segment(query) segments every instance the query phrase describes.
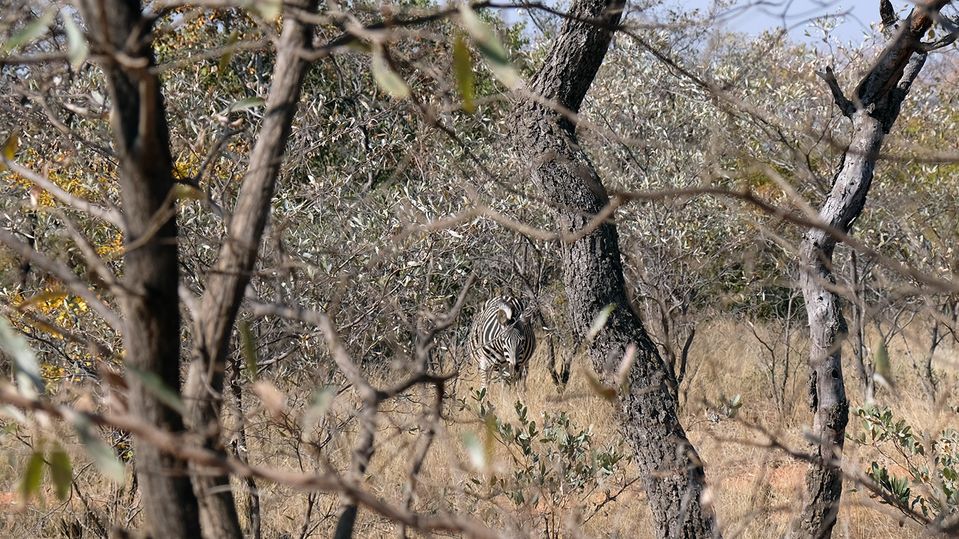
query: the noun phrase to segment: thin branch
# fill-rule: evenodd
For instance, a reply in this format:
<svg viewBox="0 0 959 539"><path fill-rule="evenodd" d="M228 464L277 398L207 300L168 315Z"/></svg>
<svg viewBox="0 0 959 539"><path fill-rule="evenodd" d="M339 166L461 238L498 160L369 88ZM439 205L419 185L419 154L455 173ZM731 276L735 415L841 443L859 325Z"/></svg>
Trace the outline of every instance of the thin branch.
<svg viewBox="0 0 959 539"><path fill-rule="evenodd" d="M903 275L910 277L923 284L946 293L959 293L959 282L929 275L915 268L882 255L861 241L822 221L818 217L806 218L789 209L768 202L749 190L733 190L720 187L693 187L686 188L628 192L611 192L611 202L582 228L571 233L555 232L534 227L515 220L484 206L470 208L458 213L426 223L418 223L407 227L399 236L404 237L414 231L435 231L449 229L469 222L478 217L486 217L506 228L539 240L569 242L584 237L612 217L616 209L632 201L654 201L675 198L693 198L705 196L723 197L741 201L754 206L768 215L799 226L821 230L836 240L868 256L874 257L879 265Z"/></svg>
<svg viewBox="0 0 959 539"><path fill-rule="evenodd" d="M0 160L9 170L33 183L50 194L64 204L107 222L121 230L125 230L122 216L118 211L100 206L72 194L65 190L49 179L15 162L7 160L0 154Z"/></svg>
<svg viewBox="0 0 959 539"><path fill-rule="evenodd" d="M711 436L715 441L726 443L735 443L743 446L779 450L794 459L811 464L817 463L818 456L793 449L761 425L739 420L740 424L767 439L763 442L758 436L749 439L720 436ZM833 458L832 464L836 466L844 477L865 488L873 495L881 499L885 503L901 511L918 523L928 526L935 526L934 522L911 508L902 504L894 497L885 491L865 474L850 471L847 466L843 468L841 458Z"/></svg>
<svg viewBox="0 0 959 539"><path fill-rule="evenodd" d="M437 384L453 378L454 374L436 375L425 373L416 373L385 389L378 389L369 384L349 355L332 324L331 320L325 312L298 307L266 303L248 297L249 308L254 316L273 316L307 323L319 327L324 334L333 359L350 384L354 385L361 400L377 404L401 394L417 384Z"/></svg>
<svg viewBox="0 0 959 539"><path fill-rule="evenodd" d="M957 32L952 32L934 42L920 44L920 49L924 52L931 52L948 46L954 43L959 35Z"/></svg>
<svg viewBox="0 0 959 539"><path fill-rule="evenodd" d="M86 335L82 335L59 325L53 321L21 306L16 308L0 303L0 310L7 315L19 315L29 320L31 326L47 333L61 336L67 340L86 346L96 355L108 359L117 357L112 349L105 343L97 338Z"/></svg>
<svg viewBox="0 0 959 539"><path fill-rule="evenodd" d="M112 427L130 432L162 451L178 458L243 478L252 477L301 490L340 493L357 503L374 511L391 520L425 532L445 531L462 533L471 538L494 539L500 536L478 521L468 517L448 514L419 514L390 504L347 479L333 472L310 474L297 469L289 471L247 464L236 458L191 443L190 438L159 429L130 414L102 414L84 413L63 405L57 405L45 400L26 398L7 383L1 383L0 388L0 401L27 411L44 412L50 416L63 419L74 424L85 421L98 426Z"/></svg>
<svg viewBox="0 0 959 539"><path fill-rule="evenodd" d="M816 71L816 75L823 79L828 86L839 109L847 118L851 118L856 111L856 105L846 97L837 80L831 66L827 66L824 71Z"/></svg>
<svg viewBox="0 0 959 539"><path fill-rule="evenodd" d="M75 243L81 251L85 261L95 275L107 285L113 294L118 295L122 293L132 293L132 291L123 285L116 277L103 261L97 253L95 248L81 231L74 221L65 213L65 212L57 211L56 214L63 222Z"/></svg>
<svg viewBox="0 0 959 539"><path fill-rule="evenodd" d="M71 292L80 297L116 331L121 332L123 324L118 315L112 310L92 291L86 285L80 278L76 276L70 268L61 262L52 259L35 250L27 244L17 239L8 231L0 229L0 242L22 258L26 259L57 279Z"/></svg>
<svg viewBox="0 0 959 539"><path fill-rule="evenodd" d="M404 502L404 508L408 511L412 510L419 474L434 440L437 429L437 425L442 418L442 409L447 385L440 381L436 386L436 393L433 406L428 413L422 417L422 427L423 433L417 443L408 477ZM405 525L400 525L399 537L404 539L407 537Z"/></svg>

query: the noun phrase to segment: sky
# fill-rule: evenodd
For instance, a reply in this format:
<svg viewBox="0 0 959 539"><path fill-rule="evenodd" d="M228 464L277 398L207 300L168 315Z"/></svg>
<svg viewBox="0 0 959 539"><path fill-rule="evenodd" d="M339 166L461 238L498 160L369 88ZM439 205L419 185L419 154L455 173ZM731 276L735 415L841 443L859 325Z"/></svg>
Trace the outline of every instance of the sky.
<svg viewBox="0 0 959 539"><path fill-rule="evenodd" d="M750 34L758 34L764 31L787 27L792 40L810 42L822 40L822 32L811 28L811 22L816 19L829 20L833 28L831 36L834 42L861 44L867 36L874 34L869 25L877 25L879 21L879 0L722 0L727 7L719 10L721 23L728 30ZM704 14L709 12L716 0L665 0L664 7L679 10L701 10ZM525 19L523 10L506 10L501 13L508 22ZM909 0L891 0L901 16L905 16L912 4ZM546 5L568 6L571 0L545 0Z"/></svg>
<svg viewBox="0 0 959 539"><path fill-rule="evenodd" d="M861 42L865 36L871 34L870 26L879 22L879 0L736 0L733 7L725 10L724 22L727 29L752 34L757 34L767 30L785 27L789 29L790 36L797 41L809 41L822 38L821 32L810 31L810 22L817 18L830 18L835 25L832 36L843 42ZM713 0L687 0L676 4L683 4L689 9L697 9L708 10L713 4ZM903 17L912 3L903 0L893 0L894 6Z"/></svg>

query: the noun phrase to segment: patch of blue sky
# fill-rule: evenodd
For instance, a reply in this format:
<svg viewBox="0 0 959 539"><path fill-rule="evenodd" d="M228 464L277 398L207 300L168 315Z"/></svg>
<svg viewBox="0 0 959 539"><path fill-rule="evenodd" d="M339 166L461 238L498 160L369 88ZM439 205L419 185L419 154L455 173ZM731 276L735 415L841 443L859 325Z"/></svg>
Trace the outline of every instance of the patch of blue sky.
<svg viewBox="0 0 959 539"><path fill-rule="evenodd" d="M639 19L649 16L655 17L668 11L679 12L691 12L697 9L701 17L714 14L715 18L711 27L749 35L758 35L764 32L785 30L792 40L810 43L822 42L826 36L830 42L856 46L876 36L880 19L878 0L665 0L649 13L634 16ZM500 11L506 22L526 21L528 32L536 33L536 29L522 9L509 9ZM904 16L914 5L907 1L893 0L900 16ZM570 0L544 0L547 5L562 10L569 6ZM540 12L541 20L548 17Z"/></svg>
<svg viewBox="0 0 959 539"><path fill-rule="evenodd" d="M845 43L860 43L875 36L880 19L879 12L879 0L737 0L717 2L713 0L687 0L675 4L689 10L698 9L704 12L712 11L718 14L718 22L728 30L754 35L768 31L785 30L794 41L820 41L828 30L829 38ZM904 16L912 6L910 2L894 1L894 6L898 8L900 16Z"/></svg>

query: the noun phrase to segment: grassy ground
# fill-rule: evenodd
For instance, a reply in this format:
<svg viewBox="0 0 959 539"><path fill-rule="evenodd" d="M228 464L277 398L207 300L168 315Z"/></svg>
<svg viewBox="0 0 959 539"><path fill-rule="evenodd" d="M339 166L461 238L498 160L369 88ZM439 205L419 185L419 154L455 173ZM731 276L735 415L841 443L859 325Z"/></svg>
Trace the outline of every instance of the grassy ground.
<svg viewBox="0 0 959 539"><path fill-rule="evenodd" d="M741 324L720 321L700 330L690 356L700 367L691 376L682 411L683 423L705 462L715 507L726 537L762 538L781 535L800 504L806 465L768 447L754 427L760 426L789 448L805 450L803 433L809 418L805 402L805 352L797 339L783 408L772 400L767 367L770 355ZM418 512L455 511L470 514L509 535L579 537L648 537L650 518L635 465L623 461L611 467L612 474L599 479L588 477L579 484L558 482L542 488L515 478L529 460L515 444L505 444L493 438L488 462L484 451L469 453L470 439L478 440L480 449L491 432L477 412L475 371L468 369L453 386L442 424L420 475L413 506ZM0 440L0 537L64 537L76 520L88 531L113 525L136 526L139 501L128 486L114 485L98 477L81 448L67 444L75 459L76 486L67 502L58 502L50 490L24 506L16 492L20 474L37 433L8 431ZM567 413L571 436L587 432L589 451L623 448L611 404L589 389L584 372L589 367L576 360L570 384L561 392L549 377L542 352L534 360L525 389L493 386L487 399L502 422L520 423L513 403L521 399L541 430L545 414ZM319 467L319 453L304 439L316 442L331 465L343 469L348 463L355 426L350 419L357 407L351 392L343 392L334 401L319 427L304 437L291 424L274 421L254 404L246 410L249 456L256 463L308 471ZM411 455L421 433L418 415L432 395L424 391L385 405L378 424L376 449L365 485L383 499L400 505L406 493ZM264 538L330 536L339 504L337 496L299 492L273 485L259 484ZM890 349L899 395L895 400L886 392L879 398L915 427L934 432L959 424L955 412L944 412L946 403L931 403L925 398L907 356L922 352L919 334L895 341ZM917 526L848 483L834 537L918 537ZM937 351L944 395L955 394L959 355L954 347ZM360 511L358 538L396 536L396 526L368 511ZM849 470L860 472L879 454L848 442L844 456ZM744 403L735 418L707 419L707 406L714 407L738 394ZM306 384L302 387L282 386L296 420L312 388ZM853 407L861 405L859 383L848 366L845 375ZM533 442L534 453L543 454L560 444ZM246 508L245 485L235 482L242 511ZM858 433L859 423L852 417L848 433ZM226 425L237 425L235 410L226 418ZM554 476L571 472L551 469ZM509 497L519 491L524 498ZM592 462L583 456L577 462Z"/></svg>

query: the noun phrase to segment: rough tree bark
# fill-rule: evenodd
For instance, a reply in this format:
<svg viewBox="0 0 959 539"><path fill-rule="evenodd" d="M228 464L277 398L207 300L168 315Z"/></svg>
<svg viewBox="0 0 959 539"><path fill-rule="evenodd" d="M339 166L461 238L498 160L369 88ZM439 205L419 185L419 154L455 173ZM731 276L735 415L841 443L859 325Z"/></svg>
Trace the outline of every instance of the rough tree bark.
<svg viewBox="0 0 959 539"><path fill-rule="evenodd" d="M313 26L292 16L284 21L264 117L234 209L227 233L216 262L211 270L196 318L196 345L185 388L190 407L189 417L192 428L202 435L206 447L224 453L220 432L219 412L232 330L259 251L260 241L268 219L271 202L305 75L311 63L304 53L311 49ZM204 537L209 539L243 537L228 476L194 469L193 484L200 506ZM316 0L285 3L301 10L315 11Z"/></svg>
<svg viewBox="0 0 959 539"><path fill-rule="evenodd" d="M627 298L616 226L608 221L580 239L563 246L564 280L572 326L579 339L585 338L596 316L608 305L615 306L605 326L589 346L589 356L598 372L607 374L618 365L630 343L638 346L638 355L628 375L628 389L620 394L621 420L645 479L645 486L653 516L656 537L708 537L719 533L711 509L704 502L705 478L702 463L679 422L672 372L664 363ZM563 233L581 229L609 203L609 197L593 165L578 143L574 123L565 111L577 112L604 58L614 29L621 19L622 1L582 0L575 2L544 63L529 83L530 96L515 108L512 139L525 161L531 163L533 179L555 211L555 222Z"/></svg>
<svg viewBox="0 0 959 539"><path fill-rule="evenodd" d="M82 6L92 45L105 57L102 66L108 77L113 112L112 121L120 167L119 179L125 228L124 281L126 292L120 299L123 321L123 334L127 365L143 372L155 374L170 388L179 388L180 320L178 296L177 229L171 192L173 185L169 137L159 79L150 69L154 64L151 46L152 20L142 17L140 0L84 0ZM134 438L137 473L148 535L155 537L195 538L200 532L197 503L192 491L185 464L165 454L150 444ZM128 376L130 412L163 430L178 432L184 429L179 414L165 405L144 387L141 376Z"/></svg>
<svg viewBox="0 0 959 539"><path fill-rule="evenodd" d="M798 254L801 267L800 283L805 300L810 331L810 405L813 411L814 461L807 471L804 507L790 530L791 537L830 537L838 512L842 486L841 459L848 409L841 364L841 345L847 330L832 270L832 258L837 239L825 229L812 228L805 235ZM925 47L919 40L933 23L933 13L949 2L938 1L914 9L904 21L859 84L852 100L845 97L830 69L820 75L827 81L838 106L852 122L852 135L835 177L832 190L820 209L819 219L831 228L846 233L863 209L883 140L896 120L902 103L925 61Z"/></svg>

